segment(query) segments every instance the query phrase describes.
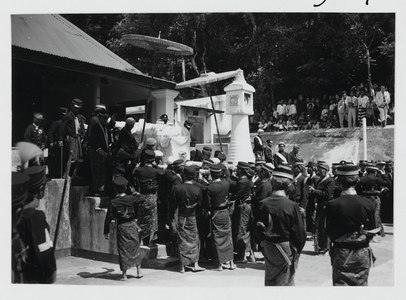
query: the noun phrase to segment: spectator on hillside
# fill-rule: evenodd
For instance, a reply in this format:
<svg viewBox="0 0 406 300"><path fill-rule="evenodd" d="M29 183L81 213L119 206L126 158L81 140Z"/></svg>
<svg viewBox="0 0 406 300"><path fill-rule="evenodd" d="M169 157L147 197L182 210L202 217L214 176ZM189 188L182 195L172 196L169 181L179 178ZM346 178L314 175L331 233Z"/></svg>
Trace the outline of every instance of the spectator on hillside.
<svg viewBox="0 0 406 300"><path fill-rule="evenodd" d="M278 103L277 108L278 119L280 120L282 117L282 121L284 119L285 115L285 110L286 106L284 106L283 101L284 100L280 100Z"/></svg>
<svg viewBox="0 0 406 300"><path fill-rule="evenodd" d="M375 102L373 96L369 96L368 103L367 101L365 111L367 122L367 126L376 126L378 125L377 122L375 115L375 111L377 107Z"/></svg>
<svg viewBox="0 0 406 300"><path fill-rule="evenodd" d="M339 119L340 128L344 128L344 122L346 111L346 106L345 102L347 98L347 96L346 91L343 91L343 94L341 98L338 102L337 106L337 110Z"/></svg>
<svg viewBox="0 0 406 300"><path fill-rule="evenodd" d="M379 120L381 122L381 126L385 128L387 120L388 115L389 105L391 100L390 98L390 94L386 89L384 85L381 85L380 91L377 92L375 98L376 104L380 113Z"/></svg>
<svg viewBox="0 0 406 300"><path fill-rule="evenodd" d="M366 118L366 105L368 101L368 96L365 95L365 90L361 88L360 93L358 99L358 112L357 110L358 116L358 122L359 126L362 126L362 120L365 116Z"/></svg>
<svg viewBox="0 0 406 300"><path fill-rule="evenodd" d="M314 113L314 103L308 98L306 98L306 115L310 117L308 118L312 118Z"/></svg>
<svg viewBox="0 0 406 300"><path fill-rule="evenodd" d="M339 96L337 95L336 94L334 98L334 96L330 96L329 107L329 118L332 119L333 117L333 115L337 114L337 104L339 100Z"/></svg>
<svg viewBox="0 0 406 300"><path fill-rule="evenodd" d="M319 119L321 115L322 107L320 103L320 99L319 98L315 98L313 103L314 103L313 113L315 114L312 116L318 120Z"/></svg>
<svg viewBox="0 0 406 300"><path fill-rule="evenodd" d="M297 121L298 109L298 101L295 99L291 105L290 109L290 113L292 117L293 120Z"/></svg>
<svg viewBox="0 0 406 300"><path fill-rule="evenodd" d="M350 91L350 96L347 97L345 101L347 101L345 103L348 110L348 127L351 128L356 126L356 116L357 102L357 98L355 95L353 90Z"/></svg>
<svg viewBox="0 0 406 300"><path fill-rule="evenodd" d="M326 117L326 119L329 115L329 109L327 104L326 103L323 107L323 108L321 112L320 119L323 119L323 117Z"/></svg>

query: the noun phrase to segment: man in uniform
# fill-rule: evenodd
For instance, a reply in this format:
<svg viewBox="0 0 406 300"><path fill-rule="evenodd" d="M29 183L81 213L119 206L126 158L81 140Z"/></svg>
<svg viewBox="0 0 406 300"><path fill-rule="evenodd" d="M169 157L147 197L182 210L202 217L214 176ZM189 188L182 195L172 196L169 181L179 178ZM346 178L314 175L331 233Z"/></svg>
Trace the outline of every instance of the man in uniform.
<svg viewBox="0 0 406 300"><path fill-rule="evenodd" d="M272 151L273 141L269 139L267 141L266 139L266 144L264 150L264 155L266 163L272 163L273 165L273 153Z"/></svg>
<svg viewBox="0 0 406 300"><path fill-rule="evenodd" d="M306 212L308 201L308 189L305 183L306 176L303 173L304 169L304 165L303 162L298 161L293 164L293 172L294 176L293 180L294 192L293 201L297 203L298 203L301 215L302 215L304 227L306 228Z"/></svg>
<svg viewBox="0 0 406 300"><path fill-rule="evenodd" d="M207 187L206 198L205 200L207 208L209 212L209 217L211 236L214 243L217 266L217 270L222 272L223 268L235 269L236 267L233 261L233 247L232 238L231 221L228 209L228 199L230 184L226 180L222 180L221 176L222 170L220 165L211 165L210 169L212 181Z"/></svg>
<svg viewBox="0 0 406 300"><path fill-rule="evenodd" d="M40 113L34 113L33 116L33 123L27 126L27 127L24 134L24 141L32 143L36 145L41 148L42 151L45 147L46 137L45 132L41 125L44 119L42 114Z"/></svg>
<svg viewBox="0 0 406 300"><path fill-rule="evenodd" d="M329 173L329 166L324 162L320 162L317 167L317 171L320 178L315 187L308 186L310 194L314 196L314 200L316 205L316 219L315 223L316 227L315 242L315 251L320 254L325 254L329 248L329 244L327 235L326 230L326 205L332 198L335 187L334 179L330 177Z"/></svg>
<svg viewBox="0 0 406 300"><path fill-rule="evenodd" d="M190 161L203 161L203 157L202 152L198 149L195 148L196 144L196 143L193 139L190 143Z"/></svg>
<svg viewBox="0 0 406 300"><path fill-rule="evenodd" d="M306 232L302 220L298 204L290 200L286 196L286 190L293 179L293 175L292 171L286 168L275 168L273 171L272 183L273 191L271 196L262 200L260 204L260 216L257 224L258 235L261 242L261 247L265 260L265 286L290 286L294 285L294 276L298 264L299 256L306 242Z"/></svg>
<svg viewBox="0 0 406 300"><path fill-rule="evenodd" d="M127 180L121 176L117 176L113 181L115 190L117 194L115 198L111 200L109 208L106 215L104 226L104 234L106 239L109 239L110 225L111 221L115 219L117 226L117 247L119 258L120 269L122 272L122 280L127 280L127 270L135 266L137 269L137 278L142 278L141 267L140 239L139 234L140 228L137 224L136 220L137 216L137 207L141 197L130 195L126 195L125 192L127 188Z"/></svg>
<svg viewBox="0 0 406 300"><path fill-rule="evenodd" d="M180 270L181 274L185 272L185 267L190 269L194 272L202 271L206 270L198 265L199 258L200 246L198 229L196 219L196 207L202 203L202 192L201 188L195 185L193 181L195 177L196 170L194 166L185 166L183 174L184 178L184 182L174 186L172 190L172 198L174 201L171 206L170 211L170 218L176 225L176 231L178 239L178 243L180 262L181 263Z"/></svg>
<svg viewBox="0 0 406 300"><path fill-rule="evenodd" d="M193 124L191 121L187 120L184 122L184 126L187 130L188 131L190 132L191 129Z"/></svg>
<svg viewBox="0 0 406 300"><path fill-rule="evenodd" d="M25 170L24 173L29 176L28 189L28 193L20 221L17 228L22 241L28 247L26 259L22 266L23 280L24 283L54 283L56 279L56 263L53 246L50 236L50 228L46 220L44 212L38 209L40 199L44 198L45 182L45 168L40 166L34 166Z"/></svg>
<svg viewBox="0 0 406 300"><path fill-rule="evenodd" d="M293 146L293 150L288 154L288 164L289 164L293 165L294 163L303 161L302 159L298 157L298 155L300 147L298 145L294 145L296 146Z"/></svg>
<svg viewBox="0 0 406 300"><path fill-rule="evenodd" d="M60 135L60 126L62 126L62 121L68 111L68 109L64 107L59 107L59 118L52 123L48 132L49 154L50 161L49 166L49 175L53 178L62 178L62 167L61 154L62 148L59 143L59 141L62 141L62 137Z"/></svg>
<svg viewBox="0 0 406 300"><path fill-rule="evenodd" d="M264 130L262 129L258 129L257 134L254 138L253 144L254 144L253 150L255 157L256 160L260 160L263 159L264 154L264 150L265 146L262 139L262 134L263 136Z"/></svg>
<svg viewBox="0 0 406 300"><path fill-rule="evenodd" d="M135 181L138 192L145 196L141 204L140 203L138 222L142 230L141 235L141 239L144 245L150 245L157 239L158 225L158 212L157 203L158 181L158 177L164 174L164 172L153 167L153 163L155 160L155 153L151 150L146 150L144 153L144 160L141 165L143 165L134 170Z"/></svg>
<svg viewBox="0 0 406 300"><path fill-rule="evenodd" d="M166 124L167 124L168 120L168 115L166 114L162 114L160 117L160 121L161 119L163 123Z"/></svg>
<svg viewBox="0 0 406 300"><path fill-rule="evenodd" d="M251 200L252 182L248 177L249 163L239 161L237 167L237 181L232 183L231 191L233 200L235 203L235 207L233 215L233 232L234 248L237 253L236 261L247 262L246 253L249 252L250 260L255 260L252 249L251 250L250 230L252 219Z"/></svg>
<svg viewBox="0 0 406 300"><path fill-rule="evenodd" d="M288 162L288 153L284 151L285 147L286 146L284 142L280 142L278 145L278 152L274 154L273 158L275 167L277 167L281 164L287 164Z"/></svg>
<svg viewBox="0 0 406 300"><path fill-rule="evenodd" d="M359 180L358 172L359 168L353 165L344 165L337 168L338 183L342 186L342 192L340 197L328 202L326 207L327 233L332 242L330 253L334 286L364 286L368 285L369 270L374 259L369 243L373 235L366 231L375 229L375 211L374 204L369 200L356 194L355 187Z"/></svg>
<svg viewBox="0 0 406 300"><path fill-rule="evenodd" d="M207 160L209 160L211 158L212 152L212 148L207 146L205 146L203 147L202 156L202 161Z"/></svg>
<svg viewBox="0 0 406 300"><path fill-rule="evenodd" d="M83 120L79 117L79 113L81 109L83 104L82 100L76 98L71 101L71 107L70 111L66 114L62 121L62 125L60 127L60 132L59 136L63 139L60 143L60 146L63 146L64 155L63 166L65 169L69 156L71 159L71 167L69 172L71 176L76 173L80 163L83 161L83 157L81 141L81 137L80 133L84 131L84 124L80 121Z"/></svg>
<svg viewBox="0 0 406 300"><path fill-rule="evenodd" d="M315 195L309 193L308 198L308 202L306 212L306 223L307 229L306 227L307 232L315 233L315 216L316 208L315 199ZM312 161L310 161L307 165L307 176L305 180L305 183L308 188L310 186L314 188L320 179L317 175L317 163Z"/></svg>
<svg viewBox="0 0 406 300"><path fill-rule="evenodd" d="M367 167L368 162L365 160L360 160L359 162L359 166L360 170L359 173L359 177L362 177L366 175L367 173L366 169Z"/></svg>

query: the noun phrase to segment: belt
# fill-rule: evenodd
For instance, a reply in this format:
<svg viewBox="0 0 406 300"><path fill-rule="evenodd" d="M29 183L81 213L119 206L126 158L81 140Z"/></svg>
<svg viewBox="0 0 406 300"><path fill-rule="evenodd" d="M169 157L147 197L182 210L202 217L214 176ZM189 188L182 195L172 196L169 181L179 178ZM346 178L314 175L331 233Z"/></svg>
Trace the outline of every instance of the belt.
<svg viewBox="0 0 406 300"><path fill-rule="evenodd" d="M369 241L364 241L366 242L356 243L350 243L336 242L332 242L332 247L337 248L342 248L352 250L357 250L363 248L369 247Z"/></svg>

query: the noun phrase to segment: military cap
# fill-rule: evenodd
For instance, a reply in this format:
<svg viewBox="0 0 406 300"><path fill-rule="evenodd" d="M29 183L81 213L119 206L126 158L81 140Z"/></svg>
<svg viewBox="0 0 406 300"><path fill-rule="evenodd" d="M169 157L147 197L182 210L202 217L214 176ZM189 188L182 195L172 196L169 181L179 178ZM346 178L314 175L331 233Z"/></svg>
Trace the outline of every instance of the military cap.
<svg viewBox="0 0 406 300"><path fill-rule="evenodd" d="M144 151L146 159L151 160L155 159L155 152L152 150L145 150L145 153Z"/></svg>
<svg viewBox="0 0 406 300"><path fill-rule="evenodd" d="M266 163L266 161L261 159L262 160L256 160L255 165L262 165Z"/></svg>
<svg viewBox="0 0 406 300"><path fill-rule="evenodd" d="M178 168L184 166L184 160L182 159L178 159L174 161L173 164L174 168Z"/></svg>
<svg viewBox="0 0 406 300"><path fill-rule="evenodd" d="M257 131L257 135L258 134L264 133L264 130L262 129L258 129Z"/></svg>
<svg viewBox="0 0 406 300"><path fill-rule="evenodd" d="M156 144L156 140L153 138L147 138L146 141L146 145L152 146Z"/></svg>
<svg viewBox="0 0 406 300"><path fill-rule="evenodd" d="M83 104L83 101L77 98L74 98L71 103L71 105L77 108L82 108Z"/></svg>
<svg viewBox="0 0 406 300"><path fill-rule="evenodd" d="M305 164L303 162L299 161L295 162L293 164L294 167L298 166L302 166Z"/></svg>
<svg viewBox="0 0 406 300"><path fill-rule="evenodd" d="M382 165L386 165L386 162L381 160L377 162L376 163L377 166Z"/></svg>
<svg viewBox="0 0 406 300"><path fill-rule="evenodd" d="M205 146L204 145L203 150L208 152L212 152L212 148L207 146Z"/></svg>
<svg viewBox="0 0 406 300"><path fill-rule="evenodd" d="M266 142L268 143L272 143L273 145L273 141L271 139L267 139Z"/></svg>
<svg viewBox="0 0 406 300"><path fill-rule="evenodd" d="M122 176L118 176L113 179L113 184L118 187L124 187L126 186L128 182L126 178Z"/></svg>
<svg viewBox="0 0 406 300"><path fill-rule="evenodd" d="M210 169L210 172L215 173L220 173L222 170L220 166L218 165L220 164L214 164L212 165L211 165L209 169Z"/></svg>
<svg viewBox="0 0 406 300"><path fill-rule="evenodd" d="M163 152L159 150L155 150L154 153L155 153L155 157L163 157Z"/></svg>
<svg viewBox="0 0 406 300"><path fill-rule="evenodd" d="M346 164L346 165L339 166L337 169L337 173L336 171L337 176L350 176L359 175L359 168L358 166Z"/></svg>
<svg viewBox="0 0 406 300"><path fill-rule="evenodd" d="M367 160L360 160L359 163L359 165L366 165L367 164Z"/></svg>
<svg viewBox="0 0 406 300"><path fill-rule="evenodd" d="M269 172L273 172L273 171L275 168L273 164L271 163L265 163L265 164L261 166L261 168Z"/></svg>
<svg viewBox="0 0 406 300"><path fill-rule="evenodd" d="M308 167L316 167L317 165L317 163L313 161L309 161L307 165L305 166Z"/></svg>
<svg viewBox="0 0 406 300"><path fill-rule="evenodd" d="M237 168L246 170L247 169L251 166L246 162L239 161L237 165Z"/></svg>
<svg viewBox="0 0 406 300"><path fill-rule="evenodd" d="M43 120L43 115L40 113L35 113L33 114L34 118L35 118L39 120Z"/></svg>
<svg viewBox="0 0 406 300"><path fill-rule="evenodd" d="M285 146L287 145L283 142L279 142L278 145L279 146Z"/></svg>
<svg viewBox="0 0 406 300"><path fill-rule="evenodd" d="M220 163L218 164L219 168L223 171L226 171L227 169L227 168L224 164Z"/></svg>
<svg viewBox="0 0 406 300"><path fill-rule="evenodd" d="M327 171L331 170L330 169L329 165L327 163L323 162L319 163L318 162L318 167Z"/></svg>
<svg viewBox="0 0 406 300"><path fill-rule="evenodd" d="M134 125L135 123L135 119L131 117L128 117L125 122L126 122L126 125Z"/></svg>
<svg viewBox="0 0 406 300"><path fill-rule="evenodd" d="M187 119L184 123L184 126L189 129L191 128L193 124L191 124L193 123L188 120Z"/></svg>
<svg viewBox="0 0 406 300"><path fill-rule="evenodd" d="M338 168L336 167L343 165L340 163L333 163L332 166L333 169Z"/></svg>
<svg viewBox="0 0 406 300"><path fill-rule="evenodd" d="M381 170L376 166L372 165L368 165L366 168L367 173L368 172L372 172L379 171Z"/></svg>
<svg viewBox="0 0 406 300"><path fill-rule="evenodd" d="M293 149L299 150L301 148L297 145L295 145L294 144Z"/></svg>
<svg viewBox="0 0 406 300"><path fill-rule="evenodd" d="M12 172L12 206L16 206L24 204L27 193L29 178L25 173L19 172Z"/></svg>
<svg viewBox="0 0 406 300"><path fill-rule="evenodd" d="M217 156L220 161L222 161L226 160L226 155L223 153L219 153L218 156Z"/></svg>
<svg viewBox="0 0 406 300"><path fill-rule="evenodd" d="M29 176L28 189L30 191L32 191L40 187L45 181L45 167L41 166L34 166L27 168L24 172L25 174Z"/></svg>
<svg viewBox="0 0 406 300"><path fill-rule="evenodd" d="M162 114L160 117L161 120L165 120L166 119L167 120L168 119L168 115L166 114Z"/></svg>
<svg viewBox="0 0 406 300"><path fill-rule="evenodd" d="M191 177L195 175L197 170L195 166L185 166L183 171L186 176L190 176Z"/></svg>
<svg viewBox="0 0 406 300"><path fill-rule="evenodd" d="M285 169L279 166L273 170L273 176L277 177L281 177L286 178L293 180L293 171L290 169L285 167Z"/></svg>
<svg viewBox="0 0 406 300"><path fill-rule="evenodd" d="M318 164L326 163L326 162L322 160L318 160L317 163Z"/></svg>
<svg viewBox="0 0 406 300"><path fill-rule="evenodd" d="M60 114L62 114L64 116L67 114L68 110L66 107L59 107L58 109Z"/></svg>
<svg viewBox="0 0 406 300"><path fill-rule="evenodd" d="M214 162L210 159L204 159L202 163L205 164L212 165L213 163Z"/></svg>
<svg viewBox="0 0 406 300"><path fill-rule="evenodd" d="M255 170L251 168L248 168L247 175L248 176L251 178L255 175Z"/></svg>

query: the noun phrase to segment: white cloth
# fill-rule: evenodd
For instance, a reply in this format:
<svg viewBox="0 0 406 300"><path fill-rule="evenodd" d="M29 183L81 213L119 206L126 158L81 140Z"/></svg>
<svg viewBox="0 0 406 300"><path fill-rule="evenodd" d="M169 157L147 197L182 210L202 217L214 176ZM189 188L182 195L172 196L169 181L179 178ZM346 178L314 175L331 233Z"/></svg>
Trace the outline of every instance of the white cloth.
<svg viewBox="0 0 406 300"><path fill-rule="evenodd" d="M284 105L278 104L277 107L277 111L278 115L285 115L285 110L283 106Z"/></svg>
<svg viewBox="0 0 406 300"><path fill-rule="evenodd" d="M293 115L297 114L297 109L295 104L291 104L289 108L289 115Z"/></svg>
<svg viewBox="0 0 406 300"><path fill-rule="evenodd" d="M363 97L359 96L361 97L358 97L358 107L366 108L366 105L368 101L368 96L364 95Z"/></svg>

